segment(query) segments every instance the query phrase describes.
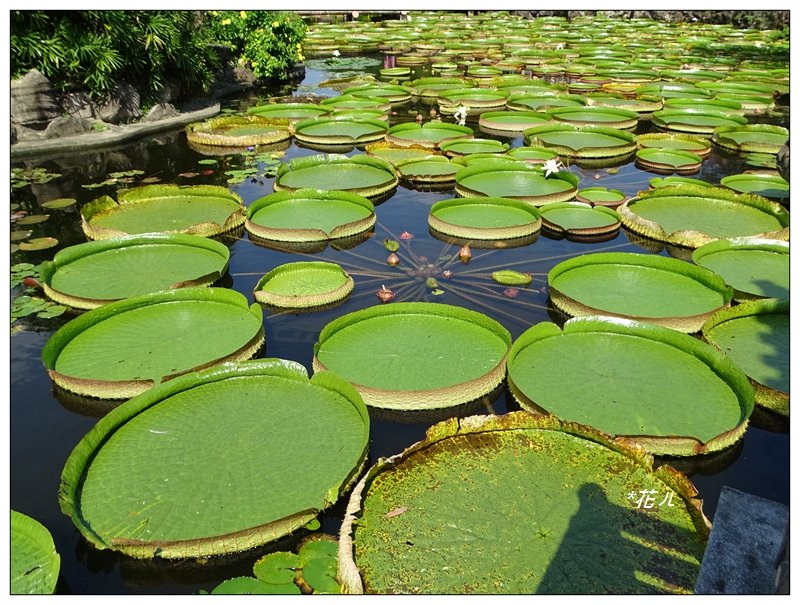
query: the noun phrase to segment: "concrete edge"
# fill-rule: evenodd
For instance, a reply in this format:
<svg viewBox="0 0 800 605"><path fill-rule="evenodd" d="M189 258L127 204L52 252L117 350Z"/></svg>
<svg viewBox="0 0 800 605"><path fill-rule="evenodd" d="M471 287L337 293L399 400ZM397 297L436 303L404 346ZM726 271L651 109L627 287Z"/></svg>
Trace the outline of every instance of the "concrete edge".
<svg viewBox="0 0 800 605"><path fill-rule="evenodd" d="M119 126L110 131L90 132L78 135L38 141L30 141L18 142L10 147L10 156L12 160L23 159L48 154L99 148L127 142L150 134L186 125L193 122L206 119L217 115L221 108L219 102L209 107L170 118L151 122L140 122Z"/></svg>

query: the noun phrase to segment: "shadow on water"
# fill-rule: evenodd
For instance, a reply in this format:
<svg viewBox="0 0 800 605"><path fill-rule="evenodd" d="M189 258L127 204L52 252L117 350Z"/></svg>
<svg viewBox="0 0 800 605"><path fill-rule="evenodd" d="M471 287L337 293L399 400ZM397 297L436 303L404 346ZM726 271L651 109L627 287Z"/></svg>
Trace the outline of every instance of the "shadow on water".
<svg viewBox="0 0 800 605"><path fill-rule="evenodd" d="M619 506L609 501L601 487L594 483L586 483L578 490L579 506L569 523L567 530L537 590L537 594L654 594L668 592L692 592L705 545L699 535L676 526L660 518L660 509L656 506L649 510L637 508L633 502L630 508Z"/></svg>

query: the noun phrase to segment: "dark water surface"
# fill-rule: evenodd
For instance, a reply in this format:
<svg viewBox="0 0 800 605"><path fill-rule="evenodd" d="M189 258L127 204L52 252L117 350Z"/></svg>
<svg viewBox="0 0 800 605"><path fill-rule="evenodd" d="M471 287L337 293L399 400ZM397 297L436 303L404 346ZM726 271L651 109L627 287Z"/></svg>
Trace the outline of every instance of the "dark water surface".
<svg viewBox="0 0 800 605"><path fill-rule="evenodd" d="M252 300L252 291L259 278L279 264L312 258L336 261L355 277L356 289L349 299L337 308L308 314L264 314L267 356L296 360L311 369L312 348L322 327L336 317L378 303L375 293L382 284L396 292L398 301L427 301L459 305L485 313L504 325L514 338L536 322L555 321L561 325L565 318L549 307L545 275L559 261L578 255L606 250L678 254L653 242L648 249L635 244L623 230L608 242L582 243L540 235L534 243L517 248L474 250L469 265L450 259L459 249L432 237L427 228L427 213L433 202L454 196L453 192L422 192L400 186L394 195L376 207L378 220L373 237L349 250L326 249L314 254L287 253L256 245L244 234L221 238L231 249L229 275L222 285L233 288ZM58 592L78 594L160 593L197 593L235 575L250 575L253 559L269 551L294 547L292 539L238 559L231 557L205 562L144 562L93 549L60 511L57 498L61 470L70 452L103 412L56 394L40 360L41 349L51 334L70 318L64 317L51 320L32 320L10 336L10 507L40 520L51 532L62 561ZM211 174L189 178L176 175L210 168L196 163L206 157L188 148L183 131L174 131L118 148L40 158L11 166L44 167L63 176L46 184L23 188L11 197L31 213L51 213L50 220L31 227L35 236L50 235L59 239L59 248L36 253L15 252L10 262L39 262L51 258L57 249L85 241L77 211L42 210L39 203L61 197L75 197L81 204L104 194L115 195L115 188L84 189L81 185L103 181L110 172L137 169L166 183L226 185L222 170L240 165L240 157L219 158L221 166ZM785 430L755 416L742 441L727 451L700 460L674 461L674 465L688 473L698 490L707 516L712 519L722 486L728 486L772 500L789 503L789 437ZM401 423L373 418L371 426L370 461L397 453L422 437L430 423ZM582 176L581 187L600 186L619 189L630 195L647 188L649 179L657 175L637 169L630 159L613 175L604 168L569 168ZM718 185L721 177L745 171L744 158L715 148L696 177ZM514 299L504 296L505 287L492 282L487 275L504 267L534 273L534 282ZM230 186L248 204L272 191L272 178ZM402 243L403 264L395 268L387 266L383 238L396 239L405 230L415 237ZM309 69L298 93L336 94L316 85L331 74ZM446 266L454 272L450 280L438 278L446 294L434 297L424 283L427 275ZM345 500L321 517L324 532L337 533L345 507ZM503 392L489 410L499 414L518 408ZM291 144L284 159L321 153ZM414 118L417 108L400 108L392 123ZM257 102L253 96L228 102L239 110ZM520 147L521 137L502 139ZM646 122L638 132L648 132L651 126ZM427 120L429 106L419 106ZM472 122L476 135L485 137Z"/></svg>

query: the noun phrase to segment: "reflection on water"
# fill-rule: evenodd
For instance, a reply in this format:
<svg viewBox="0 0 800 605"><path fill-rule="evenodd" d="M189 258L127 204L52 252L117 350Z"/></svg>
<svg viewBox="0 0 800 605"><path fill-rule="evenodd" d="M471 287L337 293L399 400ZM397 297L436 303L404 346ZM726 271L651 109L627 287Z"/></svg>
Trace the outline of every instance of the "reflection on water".
<svg viewBox="0 0 800 605"><path fill-rule="evenodd" d="M455 196L452 191L420 191L401 186L376 207L377 221L374 232L350 241L298 250L280 244L260 242L240 231L218 237L231 249L230 269L222 284L251 297L259 278L282 263L311 259L340 263L355 279L354 293L338 307L305 314L265 311L266 356L293 359L311 369L312 348L322 327L339 316L380 303L374 293L384 285L396 292L396 300L414 300L454 304L485 313L503 324L516 337L533 324L547 320L562 325L567 318L549 303L546 275L555 264L571 256L610 250L676 255L661 243L655 245L621 229L608 241L573 242L543 233L527 241L487 247L474 243L469 263L459 262L458 249L465 241L434 237L427 226L428 211L435 202ZM38 519L50 529L62 559L60 591L78 593L187 593L210 588L229 576L248 573L255 555L204 562L144 563L93 549L84 543L68 518L60 512L57 498L61 469L73 447L107 409L102 403L79 401L54 390L40 360L41 349L51 333L69 319L64 317L53 320L32 320L11 336L10 391L10 506ZM59 153L11 164L25 168L44 167L62 177L15 191L11 201L30 213L50 213L48 221L30 226L34 237L54 236L60 247L45 251L13 254L10 263L47 261L58 249L85 241L76 209L43 212L42 202L63 197L76 198L79 206L101 195L115 196L117 187L134 186L143 179L182 184L228 185L226 171L242 165L241 156L188 148L183 131L178 130L113 148L82 153ZM722 484L780 502L788 502L788 435L755 417L742 443L719 455L725 460L710 469L687 468L706 503L705 512L711 519ZM628 197L646 189L653 174L637 168L631 158L597 164L573 163L567 168L581 177L581 188L596 186L619 189ZM409 423L375 414L372 418L370 460L395 454L422 437L433 419L415 418ZM721 177L747 170L742 156L715 148L696 177L718 185ZM229 187L248 204L272 192L273 176L260 175ZM512 291L490 279L492 271L510 269L533 274L532 285ZM306 79L296 90L281 93L332 96L336 91L316 87L332 74L308 68ZM479 402L463 413L505 412L518 407L504 390L491 402ZM429 120L430 104L393 108L390 124L413 119L420 113ZM336 533L346 504L342 501L321 517L323 531ZM93 188L84 187L106 181L110 173L135 169L143 171L133 183L112 183ZM400 266L388 266L385 238L401 241ZM229 107L240 110L264 101L254 95L228 101ZM286 148L283 160L320 153L294 144ZM503 135L494 138L521 147L523 138ZM218 164L197 164L212 152ZM381 62L370 68L377 75ZM401 240L402 231L414 236ZM348 155L364 152L351 148ZM274 544L258 552L274 550Z"/></svg>

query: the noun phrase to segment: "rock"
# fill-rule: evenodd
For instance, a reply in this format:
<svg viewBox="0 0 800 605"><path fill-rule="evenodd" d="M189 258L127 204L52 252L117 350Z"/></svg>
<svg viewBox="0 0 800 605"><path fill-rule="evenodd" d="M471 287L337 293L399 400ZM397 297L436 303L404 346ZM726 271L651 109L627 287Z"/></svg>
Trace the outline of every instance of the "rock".
<svg viewBox="0 0 800 605"><path fill-rule="evenodd" d="M132 86L126 83L121 83L114 87L106 101L95 104L95 113L96 117L108 123L117 124L134 120L141 117L140 100L139 92Z"/></svg>
<svg viewBox="0 0 800 605"><path fill-rule="evenodd" d="M253 72L246 68L237 66L233 70L232 78L234 82L241 83L252 83L256 81L256 77Z"/></svg>
<svg viewBox="0 0 800 605"><path fill-rule="evenodd" d="M82 118L75 116L62 116L54 119L48 126L45 131L44 136L47 139L57 138L85 133L92 130L92 124L93 120Z"/></svg>
<svg viewBox="0 0 800 605"><path fill-rule="evenodd" d="M18 124L27 127L36 127L43 128L51 120L57 117L61 111L49 80L38 70L32 69L22 77L11 82L10 106L12 120Z"/></svg>
<svg viewBox="0 0 800 605"><path fill-rule="evenodd" d="M62 108L70 115L82 118L91 118L95 117L94 107L88 92L84 91L79 91L62 94L60 99Z"/></svg>
<svg viewBox="0 0 800 605"><path fill-rule="evenodd" d="M16 142L35 141L43 139L43 132L29 128L12 122L11 129L11 134L12 144Z"/></svg>
<svg viewBox="0 0 800 605"><path fill-rule="evenodd" d="M144 122L149 122L161 120L178 116L180 113L171 103L158 103L149 110L142 120Z"/></svg>
<svg viewBox="0 0 800 605"><path fill-rule="evenodd" d="M790 173L789 139L787 139L786 143L782 146L777 155L776 162L779 173L786 181L789 181Z"/></svg>
<svg viewBox="0 0 800 605"><path fill-rule="evenodd" d="M163 83L161 88L157 94L157 101L160 103L171 103L177 100L180 96L182 90L180 82L175 80L168 80Z"/></svg>

